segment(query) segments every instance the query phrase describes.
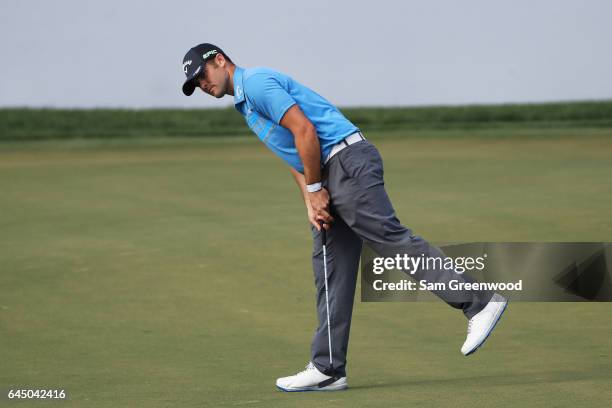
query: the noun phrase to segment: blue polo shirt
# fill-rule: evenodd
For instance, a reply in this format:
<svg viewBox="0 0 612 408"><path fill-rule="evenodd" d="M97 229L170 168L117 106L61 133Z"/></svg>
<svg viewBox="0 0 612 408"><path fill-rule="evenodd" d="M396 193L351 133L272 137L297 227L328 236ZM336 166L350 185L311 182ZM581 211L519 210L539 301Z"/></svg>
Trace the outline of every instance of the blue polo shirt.
<svg viewBox="0 0 612 408"><path fill-rule="evenodd" d="M237 66L234 73L234 103L236 108L244 117L249 127L267 147L300 173L304 173L304 168L295 145L293 134L286 128L280 125L280 121L287 110L296 103L316 128L321 148L321 165L333 146L344 138L360 130L353 124L333 105L323 97L286 75L268 68L260 67L245 69Z"/></svg>

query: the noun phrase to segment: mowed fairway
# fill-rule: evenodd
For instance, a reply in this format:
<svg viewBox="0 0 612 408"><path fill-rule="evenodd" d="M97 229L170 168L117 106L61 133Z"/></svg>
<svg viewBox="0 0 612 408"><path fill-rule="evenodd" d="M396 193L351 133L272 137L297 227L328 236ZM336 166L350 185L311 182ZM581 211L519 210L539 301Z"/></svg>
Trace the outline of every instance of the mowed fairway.
<svg viewBox="0 0 612 408"><path fill-rule="evenodd" d="M461 313L441 303L362 303L356 299L348 367L350 390L336 393L280 393L274 386L275 378L299 371L309 360L309 344L315 327L314 288L310 263L311 239L301 198L286 166L256 141L186 141L157 143L0 145L0 388L64 388L70 399L56 406L77 407L535 407L607 407L612 399L612 303L513 303L483 349L467 359L460 352L467 324ZM431 241L612 241L612 135L611 131L565 130L559 135L514 137L509 129L504 135L470 137L470 132L451 131L448 137L373 137L383 156L387 189L403 222ZM27 401L14 406L56 405Z"/></svg>

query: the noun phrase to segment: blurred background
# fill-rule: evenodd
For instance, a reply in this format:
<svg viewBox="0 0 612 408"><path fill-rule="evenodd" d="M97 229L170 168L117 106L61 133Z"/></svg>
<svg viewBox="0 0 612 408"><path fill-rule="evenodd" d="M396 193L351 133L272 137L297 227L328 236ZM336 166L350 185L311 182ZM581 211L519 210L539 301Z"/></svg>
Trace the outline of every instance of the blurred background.
<svg viewBox="0 0 612 408"><path fill-rule="evenodd" d="M0 17L0 31L4 62L0 68L0 105L38 107L183 107L230 106L229 98L218 101L201 93L194 97L184 97L179 89L183 79L182 58L190 46L209 41L223 48L239 66L269 66L286 72L342 106L377 106L527 102L603 99L612 97L610 40L612 4L604 0L519 0L511 2L433 0L425 2L380 0L376 3L316 0L289 4L280 0L221 2L185 0L178 4L172 2L59 0L55 2L4 0Z"/></svg>

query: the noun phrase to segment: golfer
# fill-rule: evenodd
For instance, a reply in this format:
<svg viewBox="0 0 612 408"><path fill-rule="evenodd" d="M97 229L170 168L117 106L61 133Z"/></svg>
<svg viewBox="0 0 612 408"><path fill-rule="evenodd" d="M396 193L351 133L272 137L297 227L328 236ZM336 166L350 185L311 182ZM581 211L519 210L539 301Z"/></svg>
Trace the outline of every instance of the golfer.
<svg viewBox="0 0 612 408"><path fill-rule="evenodd" d="M182 88L185 95L191 95L197 87L213 97L233 96L235 108L243 115L249 127L269 149L287 163L302 193L311 227L314 245L313 256L318 323L311 346L311 357L306 369L294 375L277 379L276 386L283 391L341 390L347 387L346 368L349 335L360 254L364 242L382 257L394 257L399 254L417 257L444 257L443 253L400 223L384 187L382 158L374 145L333 105L320 95L285 74L264 67L244 68L235 65L222 49L212 44L204 43L191 48L184 57L183 68L186 78ZM469 355L482 345L505 310L507 302L501 295L485 291L460 291L442 290L433 292L453 308L460 309L468 320L468 333L461 350L464 355ZM419 269L411 276L418 281L449 283L453 279L460 283L475 282L469 277L448 269L434 270ZM325 228L326 242L325 266L320 229Z"/></svg>

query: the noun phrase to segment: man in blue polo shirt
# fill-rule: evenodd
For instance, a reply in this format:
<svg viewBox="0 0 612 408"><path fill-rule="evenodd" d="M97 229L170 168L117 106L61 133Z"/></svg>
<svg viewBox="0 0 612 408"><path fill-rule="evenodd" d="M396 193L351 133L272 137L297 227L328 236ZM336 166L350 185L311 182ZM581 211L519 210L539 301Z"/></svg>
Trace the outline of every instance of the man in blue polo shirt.
<svg viewBox="0 0 612 408"><path fill-rule="evenodd" d="M313 263L315 278L318 322L311 347L311 360L303 371L291 376L277 379L276 386L285 391L339 390L347 387L346 360L351 319L361 247L364 242L381 256L394 257L398 254L411 256L444 257L442 252L401 224L384 189L382 160L377 150L341 112L323 97L286 75L268 68L240 68L216 45L205 43L191 48L184 57L183 68L186 78L182 88L185 95L191 95L196 87L217 98L232 94L236 109L243 115L249 127L268 148L287 163L302 193L311 227L314 242ZM507 302L501 295L487 291L473 290L454 291L443 290L433 292L451 306L461 310L468 319L468 333L461 350L464 355L469 355L482 345L505 310ZM447 269L420 270L410 276L419 281L447 283L452 279L462 283L475 282L469 277ZM325 229L327 237L325 266L321 240L321 228ZM327 277L328 300L326 301L324 273Z"/></svg>

